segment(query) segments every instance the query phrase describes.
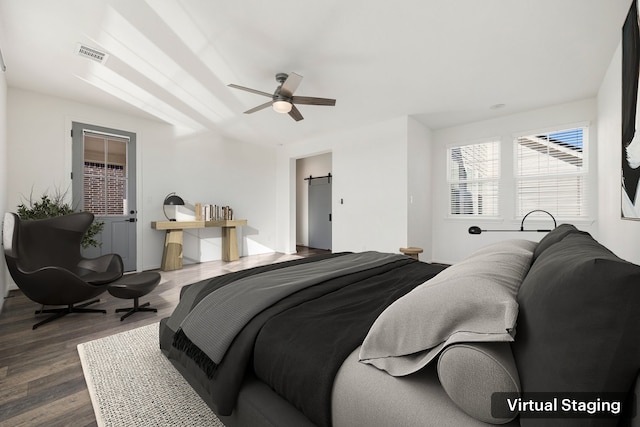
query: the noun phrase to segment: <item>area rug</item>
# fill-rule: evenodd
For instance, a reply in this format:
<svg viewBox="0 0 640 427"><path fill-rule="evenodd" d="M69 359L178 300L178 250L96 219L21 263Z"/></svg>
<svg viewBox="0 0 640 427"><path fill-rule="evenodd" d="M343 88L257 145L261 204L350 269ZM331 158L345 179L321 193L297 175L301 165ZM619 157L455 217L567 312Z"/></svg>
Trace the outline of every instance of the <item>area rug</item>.
<svg viewBox="0 0 640 427"><path fill-rule="evenodd" d="M205 426L224 427L211 410L165 357L161 353L158 342L158 323L77 345L82 366L96 416L98 426L113 427L176 426Z"/></svg>

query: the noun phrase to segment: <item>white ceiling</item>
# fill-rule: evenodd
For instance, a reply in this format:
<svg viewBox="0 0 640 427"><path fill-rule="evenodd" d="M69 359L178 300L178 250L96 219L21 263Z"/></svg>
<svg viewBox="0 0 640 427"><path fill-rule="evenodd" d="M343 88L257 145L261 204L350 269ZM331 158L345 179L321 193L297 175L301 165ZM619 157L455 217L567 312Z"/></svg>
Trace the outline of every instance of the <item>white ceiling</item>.
<svg viewBox="0 0 640 427"><path fill-rule="evenodd" d="M9 86L31 90L169 122L179 126L182 136L210 130L233 139L282 145L326 133L410 114L434 129L594 96L620 39L621 28L631 0L270 0L0 0L0 37ZM292 71L305 76L295 95L337 98L336 107L299 105L305 120L297 122L268 108L247 116L242 112L269 100L264 97L226 87L230 82L271 93L276 88L275 73ZM77 42L102 49L110 55L104 66L75 54ZM507 104L503 109L489 109L494 104Z"/></svg>

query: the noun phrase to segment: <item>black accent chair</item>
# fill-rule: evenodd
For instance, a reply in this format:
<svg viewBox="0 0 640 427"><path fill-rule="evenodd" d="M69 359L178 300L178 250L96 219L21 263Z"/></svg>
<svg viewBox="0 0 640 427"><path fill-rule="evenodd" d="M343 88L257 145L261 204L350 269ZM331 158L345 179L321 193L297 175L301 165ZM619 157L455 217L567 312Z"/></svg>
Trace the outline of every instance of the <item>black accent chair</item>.
<svg viewBox="0 0 640 427"><path fill-rule="evenodd" d="M108 254L93 259L83 258L80 250L82 238L94 219L94 215L88 212L82 212L40 220L23 221L14 213L5 213L3 228L3 242L5 258L10 274L17 285L27 297L44 306L35 314L46 313L55 314L35 324L33 329L71 313L106 313L106 310L89 309L85 307L99 301L96 297L106 291L108 284L117 280L123 275L123 263L119 254ZM44 309L45 305L65 305L65 308Z"/></svg>

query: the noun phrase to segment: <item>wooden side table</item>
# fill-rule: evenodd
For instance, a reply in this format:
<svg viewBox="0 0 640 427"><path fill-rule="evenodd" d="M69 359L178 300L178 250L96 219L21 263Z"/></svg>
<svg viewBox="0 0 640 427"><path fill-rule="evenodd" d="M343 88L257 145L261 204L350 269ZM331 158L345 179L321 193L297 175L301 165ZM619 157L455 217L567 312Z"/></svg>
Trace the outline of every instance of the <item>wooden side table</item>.
<svg viewBox="0 0 640 427"><path fill-rule="evenodd" d="M417 260L419 260L419 254L423 252L423 248L413 247L409 247L407 248L401 248L399 249L403 254L413 258Z"/></svg>
<svg viewBox="0 0 640 427"><path fill-rule="evenodd" d="M166 230L165 242L164 247L161 268L163 271L167 271L181 269L183 257L182 251L183 243L183 229L196 229L210 227L222 227L222 261L234 261L239 259L236 226L247 226L247 219L239 220L196 221L195 221L155 221L150 224L152 228L158 230Z"/></svg>

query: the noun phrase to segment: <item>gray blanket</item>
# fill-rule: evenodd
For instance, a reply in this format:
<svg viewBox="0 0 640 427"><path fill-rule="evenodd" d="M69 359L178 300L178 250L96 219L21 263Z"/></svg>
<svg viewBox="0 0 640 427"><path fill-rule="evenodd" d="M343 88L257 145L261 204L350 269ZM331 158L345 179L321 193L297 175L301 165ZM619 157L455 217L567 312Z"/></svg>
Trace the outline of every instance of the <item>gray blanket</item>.
<svg viewBox="0 0 640 427"><path fill-rule="evenodd" d="M305 264L244 278L214 291L197 304L181 323L180 327L187 337L215 363L219 364L237 333L257 314L274 303L300 290L339 276L354 273L403 259L403 255L372 252L349 254L334 259Z"/></svg>

